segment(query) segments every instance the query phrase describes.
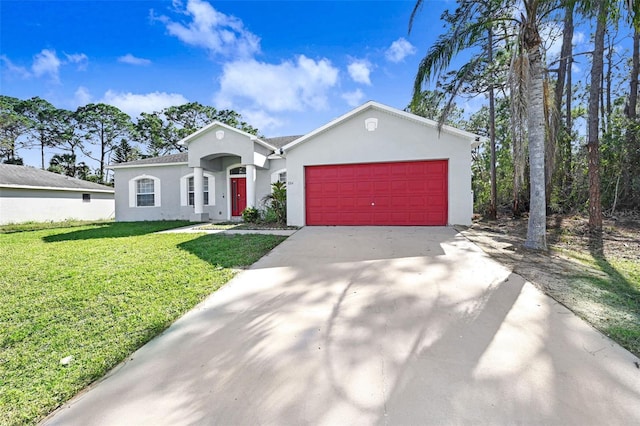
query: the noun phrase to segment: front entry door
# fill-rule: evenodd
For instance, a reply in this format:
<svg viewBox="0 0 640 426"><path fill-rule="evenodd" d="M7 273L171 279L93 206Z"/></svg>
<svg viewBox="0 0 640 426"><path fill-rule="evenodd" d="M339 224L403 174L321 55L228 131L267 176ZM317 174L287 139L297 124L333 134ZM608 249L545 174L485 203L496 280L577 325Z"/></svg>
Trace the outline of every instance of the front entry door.
<svg viewBox="0 0 640 426"><path fill-rule="evenodd" d="M231 178L231 194L232 212L232 216L241 216L242 212L246 207L246 178Z"/></svg>

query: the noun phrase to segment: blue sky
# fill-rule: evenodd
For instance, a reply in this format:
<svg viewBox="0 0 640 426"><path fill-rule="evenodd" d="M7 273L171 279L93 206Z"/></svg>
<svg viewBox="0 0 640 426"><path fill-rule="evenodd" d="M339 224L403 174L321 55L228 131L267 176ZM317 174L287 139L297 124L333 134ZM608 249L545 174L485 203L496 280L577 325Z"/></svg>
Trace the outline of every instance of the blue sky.
<svg viewBox="0 0 640 426"><path fill-rule="evenodd" d="M24 99L39 95L61 108L74 109L91 101L114 104L135 118L142 111L156 110L190 101L237 110L266 136L306 133L368 100L374 100L402 109L409 101L413 78L420 58L442 29L439 15L450 2L428 1L411 35L407 34L408 21L414 1L218 1L208 0L156 1L27 1L1 0L0 5L0 93Z"/></svg>

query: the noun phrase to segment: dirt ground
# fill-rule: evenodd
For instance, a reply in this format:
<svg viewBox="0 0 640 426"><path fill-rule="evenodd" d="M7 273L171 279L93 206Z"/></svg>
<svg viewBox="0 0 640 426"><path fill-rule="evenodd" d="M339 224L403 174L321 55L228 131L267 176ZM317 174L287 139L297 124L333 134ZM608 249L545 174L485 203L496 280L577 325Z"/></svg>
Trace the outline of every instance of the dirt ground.
<svg viewBox="0 0 640 426"><path fill-rule="evenodd" d="M611 307L599 303L600 298L590 289L585 289L575 277L589 276L607 278L606 274L596 267L588 266L567 255L566 250L587 254L591 253L594 242L588 231L586 217L580 216L552 215L547 220L547 241L550 251L543 253L527 250L523 246L526 237L527 225L527 218L501 217L494 221L477 220L469 227L458 227L460 232L497 260L532 283L599 329L604 330L612 317L629 316L627 312L611 312ZM640 262L640 218L637 214L605 219L601 244L605 259L625 259Z"/></svg>

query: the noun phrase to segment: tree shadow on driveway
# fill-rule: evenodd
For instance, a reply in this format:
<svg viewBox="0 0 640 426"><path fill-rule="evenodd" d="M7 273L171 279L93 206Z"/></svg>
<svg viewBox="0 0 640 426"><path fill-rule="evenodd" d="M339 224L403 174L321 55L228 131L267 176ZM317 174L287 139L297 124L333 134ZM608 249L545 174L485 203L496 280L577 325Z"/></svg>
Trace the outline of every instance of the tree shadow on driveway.
<svg viewBox="0 0 640 426"><path fill-rule="evenodd" d="M602 338L529 285L452 230L443 232L429 253L430 230L378 232L378 239L389 239L389 251L384 254L373 236L358 236L353 247L341 237L351 229L304 229L295 234L139 351L123 366L52 419L52 424L116 424L121 422L155 424L355 424L582 423L586 415L591 422L627 420L640 420L640 411L632 402L640 397L640 386L620 370L621 353ZM588 391L598 401L582 408ZM405 240L404 252L392 249L399 240ZM413 243L420 251L405 249ZM317 246L328 245L318 254Z"/></svg>

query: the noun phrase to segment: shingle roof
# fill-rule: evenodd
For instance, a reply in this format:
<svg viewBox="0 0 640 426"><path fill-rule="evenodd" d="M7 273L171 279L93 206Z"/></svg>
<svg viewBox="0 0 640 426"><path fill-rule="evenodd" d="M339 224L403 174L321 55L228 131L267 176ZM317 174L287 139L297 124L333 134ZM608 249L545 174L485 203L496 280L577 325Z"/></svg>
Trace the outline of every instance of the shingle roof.
<svg viewBox="0 0 640 426"><path fill-rule="evenodd" d="M0 187L31 187L59 189L81 190L94 191L104 191L113 192L113 188L103 185L74 178L38 169L32 167L4 164L0 164Z"/></svg>
<svg viewBox="0 0 640 426"><path fill-rule="evenodd" d="M126 166L145 165L160 164L183 163L188 163L188 154L185 152L182 153L174 154L164 156L154 157L123 163L116 163L111 165L110 167Z"/></svg>
<svg viewBox="0 0 640 426"><path fill-rule="evenodd" d="M135 166L170 164L177 163L188 163L188 154L184 152L182 153L174 154L163 156L149 158L123 163L117 163L110 166L112 168ZM269 138L262 138L263 141L278 148L279 148L301 137L303 135L294 135L292 136L285 136Z"/></svg>
<svg viewBox="0 0 640 426"><path fill-rule="evenodd" d="M269 138L263 138L264 141L279 148L303 136L304 135L297 135L293 136L285 136Z"/></svg>

